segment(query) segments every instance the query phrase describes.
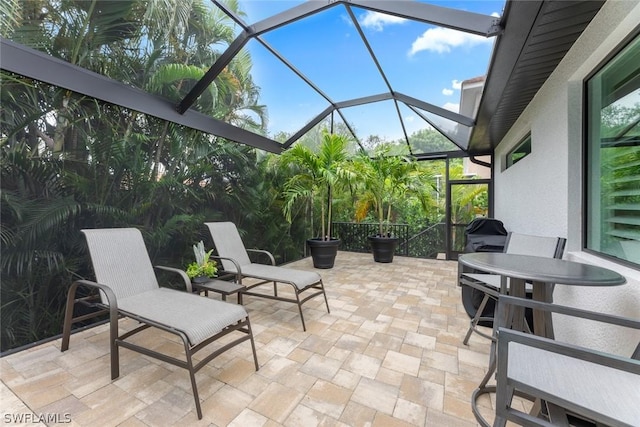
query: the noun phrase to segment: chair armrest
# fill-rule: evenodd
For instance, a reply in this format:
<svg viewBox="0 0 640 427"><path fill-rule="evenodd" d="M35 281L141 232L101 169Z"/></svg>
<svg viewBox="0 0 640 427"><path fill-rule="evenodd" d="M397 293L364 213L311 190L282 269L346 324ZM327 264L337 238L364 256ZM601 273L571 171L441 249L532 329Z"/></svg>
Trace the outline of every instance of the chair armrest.
<svg viewBox="0 0 640 427"><path fill-rule="evenodd" d="M530 416L510 407L509 387L513 386L517 390L560 406L572 413L580 414L588 419L610 425L636 425L629 421L640 416L640 411L635 403L640 377L640 361L552 340L500 327L498 337L498 349L497 390L496 399L497 415L524 425ZM543 425L532 421L531 425Z"/></svg>
<svg viewBox="0 0 640 427"><path fill-rule="evenodd" d="M92 281L82 279L76 281L72 283L70 291L67 294L71 296L75 296L75 292L78 287L83 286L93 288L97 288L105 294L111 312L112 309L116 311L118 310L117 298L114 293L109 286Z"/></svg>
<svg viewBox="0 0 640 427"><path fill-rule="evenodd" d="M507 307L510 305L515 305L533 309L557 313L615 325L635 329L640 329L640 319L634 319L608 314L595 312L577 308L550 303L504 295L500 295L498 307L498 319L505 319Z"/></svg>
<svg viewBox="0 0 640 427"><path fill-rule="evenodd" d="M636 360L640 344L631 358L553 340L508 329L502 326L511 324L512 307L517 306L640 330L640 320L539 301L500 295L498 304L497 365L496 418L512 420L521 425L541 425L528 414L522 413L510 405L514 388L519 391L559 406L558 414L578 414L591 420L609 425L635 425L629 419L639 419L640 413L635 399L640 378L640 361Z"/></svg>
<svg viewBox="0 0 640 427"><path fill-rule="evenodd" d="M67 294L67 298L65 310L65 319L63 325L63 335L61 345L61 351L66 351L69 347L70 338L72 325L74 320L73 316L74 306L76 301L75 296L78 287L82 286L91 288L95 288L104 293L107 299L110 324L111 350L113 351L118 330L118 307L117 298L112 290L106 285L84 279L80 279L72 283ZM112 363L112 377L114 372Z"/></svg>
<svg viewBox="0 0 640 427"><path fill-rule="evenodd" d="M171 267L163 266L158 265L153 267L157 268L157 269L175 273L181 276L184 282L187 292L192 292L192 288L191 281L187 275L183 270Z"/></svg>
<svg viewBox="0 0 640 427"><path fill-rule="evenodd" d="M467 276L465 274L461 274L459 280L459 285L465 285L478 290L482 292L490 295L497 299L500 295L500 290L493 289L493 286L488 285L483 282Z"/></svg>
<svg viewBox="0 0 640 427"><path fill-rule="evenodd" d="M232 275L236 276L235 277L236 283L242 283L242 273L240 264L234 259L229 257L225 257L214 255L210 255L210 259L223 260L228 260L232 262L233 263L236 270L235 272L225 271L227 270L222 269L222 271L226 273L226 275L221 277L228 277Z"/></svg>
<svg viewBox="0 0 640 427"><path fill-rule="evenodd" d="M274 256L268 251L267 250L253 249L247 249L247 252L254 253L258 253L267 255L271 263L271 265L276 265Z"/></svg>

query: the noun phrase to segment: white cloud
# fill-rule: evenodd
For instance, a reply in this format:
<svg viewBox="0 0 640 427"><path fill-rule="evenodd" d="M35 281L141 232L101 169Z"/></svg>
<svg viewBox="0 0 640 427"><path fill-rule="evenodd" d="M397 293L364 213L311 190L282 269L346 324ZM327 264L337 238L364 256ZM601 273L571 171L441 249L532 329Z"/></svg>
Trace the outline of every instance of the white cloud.
<svg viewBox="0 0 640 427"><path fill-rule="evenodd" d="M443 107L444 109L457 113L459 112L459 103L454 103L448 102L443 105Z"/></svg>
<svg viewBox="0 0 640 427"><path fill-rule="evenodd" d="M445 88L442 90L442 94L446 96L450 96L455 92L451 89Z"/></svg>
<svg viewBox="0 0 640 427"><path fill-rule="evenodd" d="M360 17L360 22L363 27L377 31L382 31L386 25L401 24L405 23L406 19L394 16L372 11L368 11Z"/></svg>
<svg viewBox="0 0 640 427"><path fill-rule="evenodd" d="M447 28L438 27L429 29L414 41L409 52L409 57L424 50L440 53L449 53L453 48L464 47L471 47L479 44L492 43L493 39L467 33Z"/></svg>
<svg viewBox="0 0 640 427"><path fill-rule="evenodd" d="M454 80L452 80L452 88L458 90L460 90L461 89L462 81Z"/></svg>
<svg viewBox="0 0 640 427"><path fill-rule="evenodd" d="M403 119L407 122L413 122L415 120L415 116L411 115L412 116L407 116Z"/></svg>

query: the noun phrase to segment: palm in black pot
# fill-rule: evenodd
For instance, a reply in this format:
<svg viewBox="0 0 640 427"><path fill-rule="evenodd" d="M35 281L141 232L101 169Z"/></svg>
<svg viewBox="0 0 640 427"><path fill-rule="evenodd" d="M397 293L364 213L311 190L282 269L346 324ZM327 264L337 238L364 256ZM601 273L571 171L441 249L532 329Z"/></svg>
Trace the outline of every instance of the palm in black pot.
<svg viewBox="0 0 640 427"><path fill-rule="evenodd" d="M281 155L280 161L282 165L293 168L295 174L286 181L284 190L285 204L283 209L287 220L291 221L293 208L303 199L318 205L320 213L319 225L315 224L312 208L310 221L312 232L317 232L316 237L307 240L314 263L315 268L332 268L340 241L332 236L331 225L332 219L333 191L348 180L350 173L346 167L348 139L344 136L324 131L322 135L322 143L317 151L312 150L306 146L299 143Z"/></svg>
<svg viewBox="0 0 640 427"><path fill-rule="evenodd" d="M373 157L362 152L354 164L354 169L357 176L356 182L360 184L358 200L356 210L356 220L360 221L365 218L370 211L375 212L378 224L378 233L368 237L372 247L375 262L392 262L394 253L400 239L393 234L390 227L394 204L403 199L410 192L419 193L418 188L423 186L420 179L420 172L416 161L408 156L392 154L390 145L381 145L376 150Z"/></svg>

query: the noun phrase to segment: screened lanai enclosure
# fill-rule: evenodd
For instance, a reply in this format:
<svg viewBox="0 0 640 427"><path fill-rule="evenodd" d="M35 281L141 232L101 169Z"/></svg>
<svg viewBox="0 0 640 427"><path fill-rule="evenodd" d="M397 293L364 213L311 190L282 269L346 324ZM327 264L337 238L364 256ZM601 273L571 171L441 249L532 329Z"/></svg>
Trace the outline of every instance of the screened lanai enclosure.
<svg viewBox="0 0 640 427"><path fill-rule="evenodd" d="M392 221L404 230L405 242L398 250L400 255L453 258L463 249L463 227L476 216L492 214L492 154L495 147L600 8L601 1L419 1L351 0L347 1L179 0L120 1L100 0L8 0L0 4L1 29L0 64L2 75L0 118L2 153L2 350L59 333L66 285L76 278L91 276L80 228L131 226L142 229L154 263L184 267L192 260L192 244L208 238L202 225L204 221L229 220L237 224L248 246L269 248L282 264L306 255L304 240L311 235L309 220L320 215L311 203L300 203L289 219L284 214L286 182L299 171L281 164L280 155L300 144L316 151L324 133L343 135L349 156L376 156L380 151L418 163L421 190L402 196L394 208ZM350 232L376 220L372 213L355 223L360 191L354 183L335 189L332 221Z"/></svg>

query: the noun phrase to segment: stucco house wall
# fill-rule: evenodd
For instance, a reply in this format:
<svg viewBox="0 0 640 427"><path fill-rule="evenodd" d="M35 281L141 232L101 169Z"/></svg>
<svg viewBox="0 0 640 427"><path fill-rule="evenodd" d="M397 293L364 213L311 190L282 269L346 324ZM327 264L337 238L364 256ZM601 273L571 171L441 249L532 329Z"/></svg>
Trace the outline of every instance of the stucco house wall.
<svg viewBox="0 0 640 427"><path fill-rule="evenodd" d="M629 34L633 33L640 21L640 1L610 0L605 3L601 10L537 94L518 120L498 146L495 153L495 217L503 221L507 229L523 233L567 237L567 245L564 258L580 262L596 264L617 271L626 277L628 283L619 287L595 288L557 285L554 294L554 302L593 310L640 318L640 271L582 252L582 176L583 82ZM557 338L629 356L640 339L640 333L628 330L612 329L601 324L581 322L554 315L554 325ZM530 154L506 170L506 154L531 131L532 149Z"/></svg>

